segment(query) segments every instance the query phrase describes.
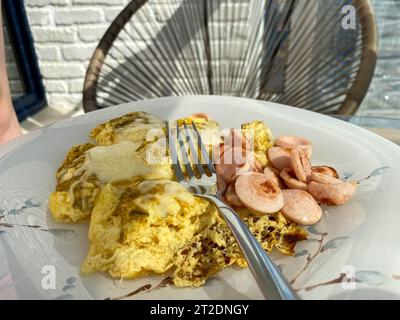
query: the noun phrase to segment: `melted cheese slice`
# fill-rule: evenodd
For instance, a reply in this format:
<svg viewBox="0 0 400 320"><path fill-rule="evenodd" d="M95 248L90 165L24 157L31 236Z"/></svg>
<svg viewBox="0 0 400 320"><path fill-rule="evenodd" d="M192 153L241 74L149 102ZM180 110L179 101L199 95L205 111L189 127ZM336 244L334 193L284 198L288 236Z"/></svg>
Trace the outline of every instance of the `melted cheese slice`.
<svg viewBox="0 0 400 320"><path fill-rule="evenodd" d="M139 176L145 179L151 180L156 179L170 178L170 167L161 164L150 165L137 153L140 143L124 141L114 145L108 146L100 146L90 149L87 154L87 172L94 174L103 182L113 182L127 180L133 177Z"/></svg>
<svg viewBox="0 0 400 320"><path fill-rule="evenodd" d="M146 208L149 216L155 215L165 217L169 214L176 215L180 212L182 203L189 207L194 206L196 202L194 196L189 192L182 185L177 182L165 180L159 180L155 181L143 181L138 185L139 191L142 195L133 201L140 207ZM163 187L160 191L153 192L156 187Z"/></svg>

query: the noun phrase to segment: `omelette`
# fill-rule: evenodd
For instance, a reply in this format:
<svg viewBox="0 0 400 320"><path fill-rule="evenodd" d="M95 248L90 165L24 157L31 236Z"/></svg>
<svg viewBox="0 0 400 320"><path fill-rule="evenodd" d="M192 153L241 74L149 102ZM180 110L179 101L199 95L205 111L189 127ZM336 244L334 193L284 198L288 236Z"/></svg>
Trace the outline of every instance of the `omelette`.
<svg viewBox="0 0 400 320"><path fill-rule="evenodd" d="M160 119L145 112L133 112L108 121L99 125L92 130L90 134L90 137L95 140L97 144L105 146L115 144L124 141L128 141L143 144L149 141L149 132L155 133L165 129L165 122Z"/></svg>
<svg viewBox="0 0 400 320"><path fill-rule="evenodd" d="M121 183L130 184L142 179L173 179L173 173L167 156L160 147L158 137L164 134L165 126L162 121L146 113L140 112L134 112L100 125L91 131L90 137L94 139L96 144L89 143L73 146L56 174L57 182L56 189L51 195L49 201L49 207L56 221L67 223L75 223L88 220L102 186L108 183Z"/></svg>
<svg viewBox="0 0 400 320"><path fill-rule="evenodd" d="M64 223L89 222L89 251L81 266L81 273L108 272L112 277L133 279L151 274L171 274L175 287L198 287L203 285L210 276L231 265L246 267L246 263L232 234L214 205L204 199L196 197L175 181L169 153L165 141L166 127L164 121L145 112L133 112L99 125L90 132L90 142L74 146L70 149L56 174L56 187L49 199L49 209L56 221ZM266 251L276 250L285 255L292 255L297 242L306 239L307 233L296 224L286 219L278 212L273 215L258 216L246 209L239 209L239 213ZM255 154L264 167L268 160L262 157L273 144L272 134L263 122L257 121L242 125L243 134L255 141ZM178 120L178 124L195 122L209 151L222 142L218 123L213 120L188 117Z"/></svg>
<svg viewBox="0 0 400 320"><path fill-rule="evenodd" d="M135 278L151 273L164 274L173 267L177 251L192 240L194 236L210 225L214 224L218 216L216 208L206 201L194 196L178 183L170 180L156 180L152 181L143 181L137 185L127 188L114 187L110 183L103 188L93 209L89 229L90 250L81 268L83 273L92 273L98 271L108 271L111 276L119 278Z"/></svg>

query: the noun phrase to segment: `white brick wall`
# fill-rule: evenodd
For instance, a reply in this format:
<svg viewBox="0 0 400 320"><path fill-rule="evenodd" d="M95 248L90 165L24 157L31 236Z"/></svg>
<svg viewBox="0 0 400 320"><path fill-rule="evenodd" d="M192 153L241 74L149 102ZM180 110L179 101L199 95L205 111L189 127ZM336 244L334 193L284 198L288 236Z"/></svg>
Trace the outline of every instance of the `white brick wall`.
<svg viewBox="0 0 400 320"><path fill-rule="evenodd" d="M83 83L86 69L95 47L114 18L125 6L129 0L25 0L26 9L33 37L41 71L46 89L49 106L63 112L69 112L81 104Z"/></svg>
<svg viewBox="0 0 400 320"><path fill-rule="evenodd" d="M117 15L126 5L131 0L25 0L26 9L29 20L41 71L46 89L49 106L63 112L67 113L81 104L84 76L90 59L96 46L106 30ZM183 0L152 0L160 4L166 4L166 10L158 9L154 11L147 10L145 18L141 13L135 17L135 32L131 32L131 37L136 40L134 48L128 44L133 40L128 38L123 32L121 38L127 46L122 46L121 50L128 48L137 52L146 44L141 36L146 40L152 37L145 31L150 29L152 34L156 34L164 21L170 18L176 8L181 4ZM235 0L235 5L243 6L241 11L244 17L244 13L248 8L249 0ZM117 59L120 52L116 51L114 54ZM132 30L131 23L126 29ZM236 34L239 40L243 35ZM225 18L225 13L219 15ZM150 26L148 20L153 21ZM187 27L184 23L181 27ZM163 59L160 55L159 59Z"/></svg>

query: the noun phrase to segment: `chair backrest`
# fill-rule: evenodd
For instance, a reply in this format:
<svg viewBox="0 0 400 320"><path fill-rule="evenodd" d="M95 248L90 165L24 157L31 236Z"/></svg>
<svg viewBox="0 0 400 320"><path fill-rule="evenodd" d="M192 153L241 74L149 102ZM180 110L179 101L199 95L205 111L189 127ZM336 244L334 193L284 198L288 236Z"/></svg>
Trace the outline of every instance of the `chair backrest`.
<svg viewBox="0 0 400 320"><path fill-rule="evenodd" d="M103 36L91 59L84 82L83 105L86 112L130 101L175 95L201 95L206 94L239 96L278 102L325 113L351 114L355 112L366 94L374 72L377 54L377 30L370 0L269 0L265 1L251 0L177 0L171 1L149 0L132 0L117 17Z"/></svg>

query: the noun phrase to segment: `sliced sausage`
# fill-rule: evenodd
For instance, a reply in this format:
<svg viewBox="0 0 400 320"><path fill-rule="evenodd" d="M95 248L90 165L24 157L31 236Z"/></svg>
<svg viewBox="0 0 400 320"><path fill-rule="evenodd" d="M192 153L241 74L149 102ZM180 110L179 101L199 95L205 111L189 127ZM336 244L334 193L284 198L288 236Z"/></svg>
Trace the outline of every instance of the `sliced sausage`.
<svg viewBox="0 0 400 320"><path fill-rule="evenodd" d="M237 195L246 207L259 213L266 214L274 213L280 211L284 203L282 193L278 185L263 174L259 173L252 173L247 175L239 176L236 181L235 186Z"/></svg>
<svg viewBox="0 0 400 320"><path fill-rule="evenodd" d="M311 146L311 142L308 140L302 137L294 136L281 136L275 139L275 145L281 147L290 149L294 149L300 146Z"/></svg>
<svg viewBox="0 0 400 320"><path fill-rule="evenodd" d="M312 147L307 145L308 146L299 146L299 148L303 149L308 159L311 159L312 153Z"/></svg>
<svg viewBox="0 0 400 320"><path fill-rule="evenodd" d="M270 161L273 166L274 167L280 171L286 168L290 168L291 166L291 153L290 149L288 149L280 147L273 147L268 150L268 157Z"/></svg>
<svg viewBox="0 0 400 320"><path fill-rule="evenodd" d="M215 161L218 157L221 157L224 152L228 152L229 149L234 148L237 150L241 148L244 150L243 153L244 154L251 151L251 145L249 141L243 134L241 130L233 128L234 129L231 129L228 135L223 137L224 143L222 143L218 146L214 146L215 150L213 150L213 155L217 157L216 159L214 156L214 159L215 163L221 163L221 161Z"/></svg>
<svg viewBox="0 0 400 320"><path fill-rule="evenodd" d="M195 113L197 114L193 114L188 117L191 118L201 118L206 120L210 120L212 119L211 116L205 113Z"/></svg>
<svg viewBox="0 0 400 320"><path fill-rule="evenodd" d="M217 164L215 167L217 175L223 179L226 183L230 183L235 180L236 174L236 170L237 166L236 165L222 164Z"/></svg>
<svg viewBox="0 0 400 320"><path fill-rule="evenodd" d="M234 147L241 147L246 150L252 150L252 146L250 142L246 136L244 135L240 129L232 128L227 142L228 143Z"/></svg>
<svg viewBox="0 0 400 320"><path fill-rule="evenodd" d="M233 206L237 207L241 207L241 208L245 207L243 203L237 195L236 192L235 187L235 183L233 183L229 185L226 191L225 197L228 203L229 203Z"/></svg>
<svg viewBox="0 0 400 320"><path fill-rule="evenodd" d="M223 192L221 193L225 192L225 191L227 187L226 183L222 177L218 175L217 176L217 188L218 192Z"/></svg>
<svg viewBox="0 0 400 320"><path fill-rule="evenodd" d="M224 150L224 151L221 155L220 163L215 166L217 175L221 177L227 184L231 184L235 180L238 175L242 175L252 171L254 164L254 156L250 153L244 154L244 150L240 148L229 148Z"/></svg>
<svg viewBox="0 0 400 320"><path fill-rule="evenodd" d="M335 178L330 175L325 174L321 173L313 172L311 174L311 180L319 183L328 184L337 184L343 182L339 179Z"/></svg>
<svg viewBox="0 0 400 320"><path fill-rule="evenodd" d="M286 187L286 186L283 181L279 174L280 173L275 170L277 169L273 169L270 167L266 167L264 170L264 176L265 174L267 178L273 181L278 185L280 189L285 189Z"/></svg>
<svg viewBox="0 0 400 320"><path fill-rule="evenodd" d="M214 165L222 163L221 162L221 156L225 150L226 147L225 144L221 143L218 145L214 145L212 148L212 160Z"/></svg>
<svg viewBox="0 0 400 320"><path fill-rule="evenodd" d="M289 169L284 169L280 174L280 176L283 180L289 189L297 189L306 191L308 190L308 186L307 183L302 182L296 179L295 174L294 174L293 170Z"/></svg>
<svg viewBox="0 0 400 320"><path fill-rule="evenodd" d="M254 160L253 171L261 173L263 172L263 168L261 164L255 155L254 156Z"/></svg>
<svg viewBox="0 0 400 320"><path fill-rule="evenodd" d="M302 225L312 225L316 223L321 219L322 215L322 209L314 199L308 192L301 190L282 190L284 201L284 205L281 211L284 216L292 221Z"/></svg>
<svg viewBox="0 0 400 320"><path fill-rule="evenodd" d="M312 143L308 140L302 137L294 136L281 136L275 139L275 145L281 147L289 149L294 149L299 147L303 148L308 158L310 159L312 154Z"/></svg>
<svg viewBox="0 0 400 320"><path fill-rule="evenodd" d="M272 166L270 166L270 165L266 167L265 170L270 171L271 171L277 175L279 176L280 175L280 171Z"/></svg>
<svg viewBox="0 0 400 320"><path fill-rule="evenodd" d="M310 181L312 172L311 169L311 165L309 160L306 155L306 154L302 148L298 147L298 148L292 150L291 153L291 165L293 169L298 180L302 182L307 183Z"/></svg>
<svg viewBox="0 0 400 320"><path fill-rule="evenodd" d="M314 166L311 168L312 172L319 173L327 175L329 175L335 178L339 178L339 176L336 170L336 169L333 168L328 166Z"/></svg>
<svg viewBox="0 0 400 320"><path fill-rule="evenodd" d="M313 181L309 184L308 189L309 193L311 194L318 203L325 205L333 206L337 206L342 205L351 199L357 188L357 182L343 182L335 184L328 184L320 183Z"/></svg>

